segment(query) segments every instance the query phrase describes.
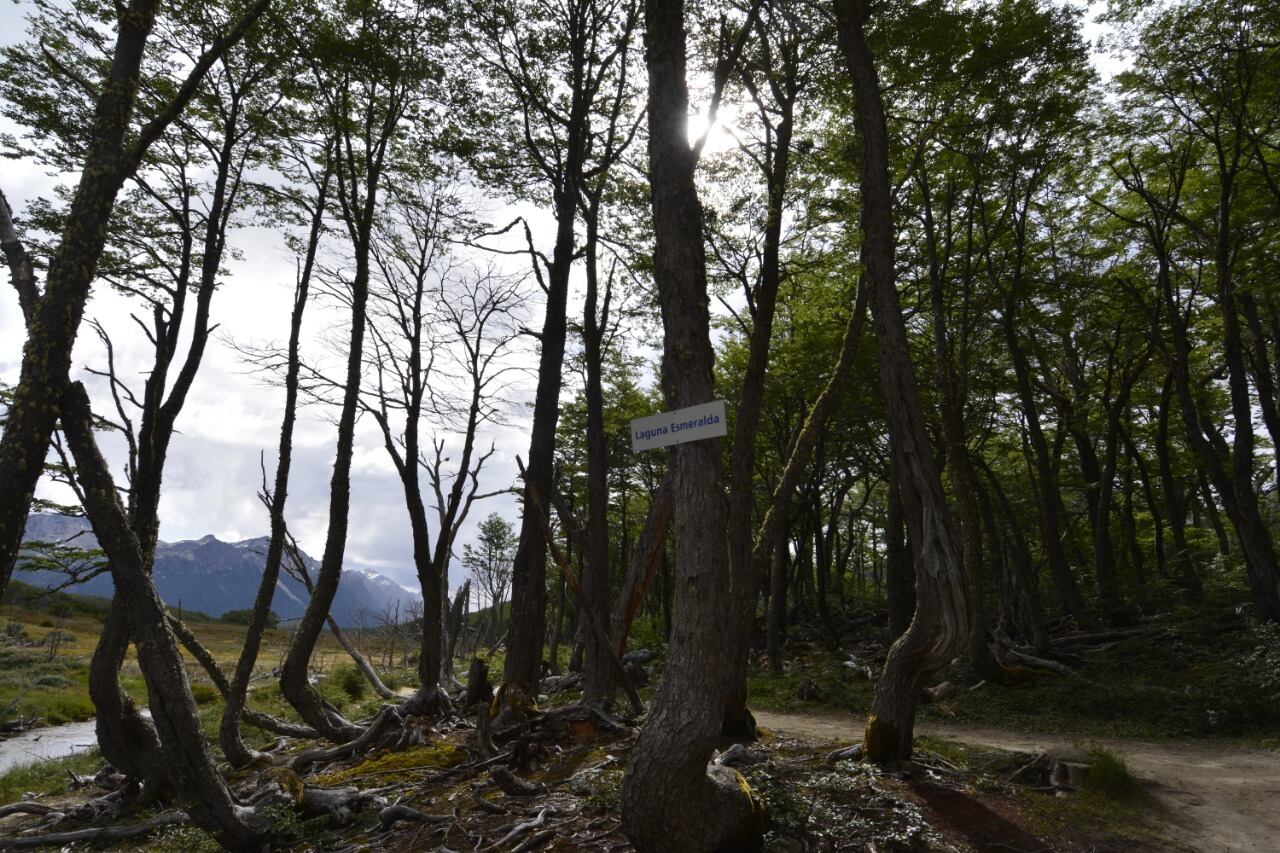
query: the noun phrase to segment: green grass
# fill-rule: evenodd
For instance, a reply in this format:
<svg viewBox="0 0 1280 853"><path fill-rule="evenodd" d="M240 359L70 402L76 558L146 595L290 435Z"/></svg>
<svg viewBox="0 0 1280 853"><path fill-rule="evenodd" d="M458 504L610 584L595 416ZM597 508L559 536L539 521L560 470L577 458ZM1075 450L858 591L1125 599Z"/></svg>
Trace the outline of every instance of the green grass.
<svg viewBox="0 0 1280 853"><path fill-rule="evenodd" d="M1056 797L1027 792L1018 795L1021 813L1027 818L1030 830L1047 839L1079 835L1082 830L1109 837L1111 841L1127 841L1136 845L1147 845L1164 850L1179 850L1162 832L1169 824L1152 797L1138 787L1120 796L1092 787L1086 781L1086 788L1066 797Z"/></svg>
<svg viewBox="0 0 1280 853"><path fill-rule="evenodd" d="M1088 748L1090 763L1083 780L1084 790L1111 799L1125 799L1135 797L1141 790L1139 783L1132 774L1123 756L1104 747L1095 745Z"/></svg>
<svg viewBox="0 0 1280 853"><path fill-rule="evenodd" d="M0 775L0 805L21 800L24 794L32 793L42 796L65 794L68 790L68 771L83 775L95 773L103 767L103 760L99 751L95 748L90 750L61 758L14 767Z"/></svg>

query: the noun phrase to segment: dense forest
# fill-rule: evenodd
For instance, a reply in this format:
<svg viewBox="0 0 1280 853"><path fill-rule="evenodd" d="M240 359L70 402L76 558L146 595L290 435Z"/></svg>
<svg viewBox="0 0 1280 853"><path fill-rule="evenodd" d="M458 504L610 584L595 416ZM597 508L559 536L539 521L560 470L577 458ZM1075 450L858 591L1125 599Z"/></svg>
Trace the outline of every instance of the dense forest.
<svg viewBox="0 0 1280 853"><path fill-rule="evenodd" d="M228 850L292 844L280 804L349 815L376 801L377 779L325 791L305 771L431 743L432 732L466 731L470 768L513 797L535 794L519 771L555 724L630 737L614 806L620 838L641 851L759 850L780 817L717 748L760 742L758 684L779 684L808 649L846 660L803 688L830 695L866 665L869 695L848 756L890 770L913 758L921 706L961 691L1009 691L1048 679L1095 686L1081 649L1170 631L1168 619L1210 620L1252 656L1220 690L1258 691L1260 707L1279 702L1280 528L1280 7L1227 0L1114 0L1085 9L1043 0L733 0L224 0L19 2L26 32L0 51L0 148L7 161L56 177L56 191L11 207L0 168L0 239L12 281L13 369L0 364L0 593L32 560L77 579L109 572L116 594L90 608L102 624L86 679L101 757L121 779L113 802L167 803ZM168 608L152 580L171 450L183 442L184 410L214 348L234 348L245 385L269 384L278 445L263 448L259 493L243 495L268 531L257 597L216 629L238 631L230 658L209 650L210 624ZM359 436L372 435L394 474L422 606L359 632L331 617L351 535ZM308 416L324 423L330 475L322 551L304 560L289 521L300 487L296 432ZM635 451L632 419L726 400L724 436ZM450 832L449 804L380 802L386 849L445 849L460 838L391 842L397 824ZM257 310L255 288L290 288L271 343L221 335L222 319ZM353 695L372 689L376 703L358 714L337 703L315 661L335 641L354 664ZM97 543L23 543L30 512L86 517ZM547 810L481 849L536 849L555 842ZM306 584L305 614L285 628L271 608L282 575ZM291 281L263 281L254 252L287 253ZM78 815L100 840L126 838L98 812ZM1261 711L1228 733L1272 729L1280 719ZM219 719L206 719L200 686L215 684ZM93 313L104 299L126 307L115 322ZM279 701L255 703L265 673ZM868 631L880 645L853 660Z"/></svg>

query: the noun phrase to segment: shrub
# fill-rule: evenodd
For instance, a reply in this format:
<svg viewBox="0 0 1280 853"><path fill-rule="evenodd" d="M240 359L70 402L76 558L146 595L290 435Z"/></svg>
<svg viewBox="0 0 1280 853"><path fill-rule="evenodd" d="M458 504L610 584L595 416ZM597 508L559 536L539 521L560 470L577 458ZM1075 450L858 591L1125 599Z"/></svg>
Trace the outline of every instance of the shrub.
<svg viewBox="0 0 1280 853"><path fill-rule="evenodd" d="M218 617L218 621L225 623L237 625L248 626L251 621L253 611L249 609L228 610ZM270 611L267 618L266 628L272 630L278 628L279 618L275 611Z"/></svg>
<svg viewBox="0 0 1280 853"><path fill-rule="evenodd" d="M1101 746L1092 746L1087 751L1091 760L1083 780L1083 785L1086 790L1111 798L1120 799L1132 796L1139 790L1139 784L1129 769L1123 756Z"/></svg>
<svg viewBox="0 0 1280 853"><path fill-rule="evenodd" d="M351 700L357 700L363 697L369 689L369 685L363 674L351 665L344 665L335 668L330 677L335 685Z"/></svg>
<svg viewBox="0 0 1280 853"><path fill-rule="evenodd" d="M216 700L219 696L218 692L212 685L203 683L193 683L191 687L192 696L197 704L202 705L208 704Z"/></svg>

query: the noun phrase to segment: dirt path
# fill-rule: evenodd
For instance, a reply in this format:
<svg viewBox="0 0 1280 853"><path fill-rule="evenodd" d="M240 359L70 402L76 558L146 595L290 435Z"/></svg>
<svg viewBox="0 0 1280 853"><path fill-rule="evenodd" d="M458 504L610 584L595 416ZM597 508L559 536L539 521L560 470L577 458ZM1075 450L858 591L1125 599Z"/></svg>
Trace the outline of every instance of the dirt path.
<svg viewBox="0 0 1280 853"><path fill-rule="evenodd" d="M1280 850L1280 754L1226 744L1158 743L1049 734L1020 734L985 728L927 724L916 731L979 746L1030 752L1069 747L1079 743L1098 743L1124 756L1134 774L1150 784L1151 793L1166 806L1181 828L1175 837L1190 848L1205 853L1273 853ZM863 720L848 716L828 716L756 712L757 721L763 727L798 735L856 740L861 737Z"/></svg>

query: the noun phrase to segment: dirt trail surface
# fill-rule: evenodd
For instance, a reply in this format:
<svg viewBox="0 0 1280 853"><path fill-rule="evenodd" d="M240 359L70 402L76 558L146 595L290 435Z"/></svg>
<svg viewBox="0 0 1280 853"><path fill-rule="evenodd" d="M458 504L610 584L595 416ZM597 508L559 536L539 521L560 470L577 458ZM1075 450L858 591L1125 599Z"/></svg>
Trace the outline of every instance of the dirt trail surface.
<svg viewBox="0 0 1280 853"><path fill-rule="evenodd" d="M973 745L1023 752L1063 749L1079 744L1100 744L1124 756L1132 772L1147 784L1150 791L1167 809L1180 830L1169 834L1188 848L1205 853L1273 853L1280 850L1280 754L1223 743L1158 743L1052 734L1023 734L987 728L926 724L917 728L917 732ZM755 717L761 727L797 735L836 738L848 741L860 739L865 721L854 717L758 712Z"/></svg>

